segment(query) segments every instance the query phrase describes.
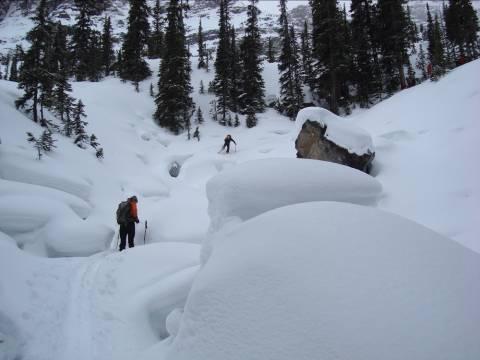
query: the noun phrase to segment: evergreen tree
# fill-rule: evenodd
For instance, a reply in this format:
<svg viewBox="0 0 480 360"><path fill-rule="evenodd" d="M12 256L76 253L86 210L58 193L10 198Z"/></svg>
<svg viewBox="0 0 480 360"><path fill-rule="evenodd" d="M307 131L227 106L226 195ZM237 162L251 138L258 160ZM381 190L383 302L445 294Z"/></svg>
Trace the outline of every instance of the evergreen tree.
<svg viewBox="0 0 480 360"><path fill-rule="evenodd" d="M73 121L72 126L75 137L74 143L80 148L85 149L86 144L89 142L89 138L85 130L85 127L88 123L82 119L87 117L84 111L84 106L83 101L79 100L73 111Z"/></svg>
<svg viewBox="0 0 480 360"><path fill-rule="evenodd" d="M76 23L74 26L72 42L73 54L73 72L77 81L83 81L87 80L92 67L91 54L91 42L92 26L91 15L93 14L95 7L95 1L91 0L75 0L75 3L78 9L79 13L76 19Z"/></svg>
<svg viewBox="0 0 480 360"><path fill-rule="evenodd" d="M6 80L9 78L9 71L11 58L10 53L7 53L7 54L4 61L5 69L5 73L3 78ZM2 78L1 74L0 76L0 80Z"/></svg>
<svg viewBox="0 0 480 360"><path fill-rule="evenodd" d="M130 0L130 9L128 19L128 28L122 48L122 63L120 76L124 80L131 81L135 83L143 80L152 74L147 63L143 58L145 46L147 45L149 38L149 27L148 16L149 10L145 0Z"/></svg>
<svg viewBox="0 0 480 360"><path fill-rule="evenodd" d="M229 109L231 106L231 96L230 91L232 87L231 80L231 65L232 61L229 28L230 30L229 0L220 0L219 11L219 37L217 49L217 54L214 66L215 66L214 91L217 99L215 103L217 107L216 111L219 117L218 121L222 125L226 125L230 115Z"/></svg>
<svg viewBox="0 0 480 360"><path fill-rule="evenodd" d="M205 50L205 46L203 38L203 32L202 28L201 19L199 20L198 39L198 68L206 68L206 64L205 59L206 55Z"/></svg>
<svg viewBox="0 0 480 360"><path fill-rule="evenodd" d="M377 0L378 11L377 18L379 41L381 49L382 59L382 66L386 84L386 91L391 94L400 88L403 89L406 87L406 81L404 69L407 58L408 36L408 25L406 15L403 6L404 0Z"/></svg>
<svg viewBox="0 0 480 360"><path fill-rule="evenodd" d="M200 107L198 107L196 115L196 119L195 123L201 125L199 124L203 124L204 120L202 111Z"/></svg>
<svg viewBox="0 0 480 360"><path fill-rule="evenodd" d="M407 80L408 87L412 87L416 85L416 82L415 71L410 61L408 61Z"/></svg>
<svg viewBox="0 0 480 360"><path fill-rule="evenodd" d="M305 19L303 30L301 34L301 46L300 48L302 60L302 70L304 78L303 79L304 83L309 84L312 88L313 71L312 66L312 52L310 38L310 33L309 33L307 21Z"/></svg>
<svg viewBox="0 0 480 360"><path fill-rule="evenodd" d="M185 30L183 17L185 9L179 2L179 0L170 0L167 16L168 25L166 30L165 41L165 52L160 67L159 92L155 100L157 107L154 118L160 126L165 127L177 134L187 126L193 113L194 105L192 98L190 96L192 89L190 82L190 65L186 43Z"/></svg>
<svg viewBox="0 0 480 360"><path fill-rule="evenodd" d="M279 20L280 28L279 32L281 48L278 67L280 75L280 107L283 113L294 121L296 115L303 105L303 95L297 46L293 27L289 28L286 7L286 0L280 0L280 15Z"/></svg>
<svg viewBox="0 0 480 360"><path fill-rule="evenodd" d="M406 14L407 28L408 34L407 38L412 52L414 54L416 53L416 49L415 44L419 41L417 28L416 24L413 20L411 14L410 8L407 4L406 9Z"/></svg>
<svg viewBox="0 0 480 360"><path fill-rule="evenodd" d="M275 52L274 50L272 37L268 37L267 57L267 61L270 63L274 63L276 61L275 58Z"/></svg>
<svg viewBox="0 0 480 360"><path fill-rule="evenodd" d="M231 80L229 93L230 99L230 109L236 114L239 110L239 98L243 87L241 78L242 68L240 61L239 53L236 40L236 34L235 27L231 25L230 32L230 42L229 40L230 48L230 74L229 76Z"/></svg>
<svg viewBox="0 0 480 360"><path fill-rule="evenodd" d="M204 83L203 85L203 80L200 80L199 93L201 94L205 94Z"/></svg>
<svg viewBox="0 0 480 360"><path fill-rule="evenodd" d="M427 79L427 75L426 66L427 68L426 57L425 52L424 52L422 44L420 44L419 49L416 65L416 68L420 70L421 70L422 76L422 81L426 80Z"/></svg>
<svg viewBox="0 0 480 360"><path fill-rule="evenodd" d="M153 83L150 83L150 96L154 98L155 96Z"/></svg>
<svg viewBox="0 0 480 360"><path fill-rule="evenodd" d="M96 150L96 154L95 154L98 159L103 159L104 157L104 152L103 148L99 148Z"/></svg>
<svg viewBox="0 0 480 360"><path fill-rule="evenodd" d="M160 1L156 0L155 5L153 11L153 26L152 33L150 38L149 47L149 57L153 59L160 58L162 57L164 44L163 21L161 12Z"/></svg>
<svg viewBox="0 0 480 360"><path fill-rule="evenodd" d="M249 108L247 111L246 124L247 128L251 128L257 125L257 120L254 109L253 108Z"/></svg>
<svg viewBox="0 0 480 360"><path fill-rule="evenodd" d="M235 114L234 118L234 122L233 126L236 127L240 126L240 122L238 114Z"/></svg>
<svg viewBox="0 0 480 360"><path fill-rule="evenodd" d="M12 81L17 82L18 80L18 64L19 60L18 49L17 49L14 54L12 58L12 62L10 68L10 75L9 80Z"/></svg>
<svg viewBox="0 0 480 360"><path fill-rule="evenodd" d="M28 139L27 137L28 142L32 143L35 149L37 150L38 160L41 160L41 156L46 153L51 151L56 147L54 143L57 141L53 139L52 134L50 130L47 129L46 128L38 139L30 132L27 132Z"/></svg>
<svg viewBox="0 0 480 360"><path fill-rule="evenodd" d="M436 80L445 73L445 65L444 50L442 42L442 37L440 25L439 20L437 15L435 15L435 18L432 31L432 39L433 43L429 48L431 48L430 59L429 59L432 66L432 79Z"/></svg>
<svg viewBox="0 0 480 360"><path fill-rule="evenodd" d="M33 122L40 122L43 127L47 125L44 117L43 110L47 104L49 95L53 84L53 75L49 72L52 38L51 39L52 25L48 18L46 0L40 0L39 4L36 11L36 15L33 19L35 26L27 33L27 39L31 44L31 48L23 55L23 63L20 69L19 80L19 88L24 90L23 96L15 101L16 108L25 108L27 112L31 112L33 117Z"/></svg>
<svg viewBox="0 0 480 360"><path fill-rule="evenodd" d="M243 69L242 74L242 92L239 97L241 109L243 113L252 112L261 112L265 110L264 95L264 81L262 77L262 62L260 55L262 50L261 45L260 32L258 26L258 9L256 5L259 0L250 0L247 12L247 19L245 31L245 35L240 46L240 55L242 62ZM255 126L257 122L254 113L251 117L250 125Z"/></svg>
<svg viewBox="0 0 480 360"><path fill-rule="evenodd" d="M351 5L351 20L353 63L354 68L352 80L356 90L356 99L361 107L367 107L372 103L372 99L378 95L381 91L381 82L380 71L376 57L373 21L373 6L371 0L352 0Z"/></svg>
<svg viewBox="0 0 480 360"><path fill-rule="evenodd" d="M339 113L342 87L341 71L345 68L346 63L344 37L343 20L342 16L338 8L336 0L311 0L313 27L312 33L313 43L313 55L315 59L314 69L315 77L315 82L314 87L319 99L326 102L330 110L335 113Z"/></svg>
<svg viewBox="0 0 480 360"><path fill-rule="evenodd" d="M96 150L99 145L100 145L97 140L98 140L96 136L93 133L90 137L89 142L90 140L90 146Z"/></svg>
<svg viewBox="0 0 480 360"><path fill-rule="evenodd" d="M90 42L88 52L89 53L90 65L87 75L90 81L99 81L104 73L103 62L103 50L101 42L102 34L97 31L91 31Z"/></svg>
<svg viewBox="0 0 480 360"><path fill-rule="evenodd" d="M112 30L111 19L107 15L104 19L104 23L102 35L102 48L101 52L102 60L102 67L106 77L111 74L113 65L115 61L115 54L113 48Z"/></svg>
<svg viewBox="0 0 480 360"><path fill-rule="evenodd" d="M457 54L457 62L460 64L465 61L469 61L478 57L479 55L479 48L478 33L480 30L477 14L472 5L471 0L449 0L449 5L444 12L446 28L446 34L449 40L455 45Z"/></svg>

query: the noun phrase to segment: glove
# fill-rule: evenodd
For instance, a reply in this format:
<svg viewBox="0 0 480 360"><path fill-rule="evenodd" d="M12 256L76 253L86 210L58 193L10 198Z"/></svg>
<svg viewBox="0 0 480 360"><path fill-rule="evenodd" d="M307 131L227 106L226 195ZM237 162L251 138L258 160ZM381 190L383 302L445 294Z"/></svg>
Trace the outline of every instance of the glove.
<svg viewBox="0 0 480 360"><path fill-rule="evenodd" d="M137 223L139 223L139 219L137 218L135 219L135 223L139 224Z"/></svg>

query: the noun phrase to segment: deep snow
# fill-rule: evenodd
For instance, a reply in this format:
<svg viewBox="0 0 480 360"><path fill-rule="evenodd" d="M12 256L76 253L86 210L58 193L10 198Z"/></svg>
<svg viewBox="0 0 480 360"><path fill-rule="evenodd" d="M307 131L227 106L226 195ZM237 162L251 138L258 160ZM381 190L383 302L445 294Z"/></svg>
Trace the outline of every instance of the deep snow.
<svg viewBox="0 0 480 360"><path fill-rule="evenodd" d="M256 215L278 207L308 200L301 173L315 178L310 191L318 192L310 200L340 200L322 197L321 184L335 185L329 195L340 195L345 186L358 185L353 170L327 165L317 172L309 167L294 175L286 166L283 170L271 160L263 160L269 165L256 166L257 160L274 158L296 163L293 139L297 132L295 123L271 110L259 115L259 125L252 129L222 127L209 120L200 127L201 141L186 139L186 133L176 137L157 127L150 118L155 106L148 92L154 77L140 84L140 94L131 86L111 77L97 83L74 83L74 96L85 102L89 133L95 133L105 150L105 160L96 160L93 150L80 150L68 139L56 135L58 149L38 161L25 133L30 130L37 136L42 130L12 105L20 93L13 82L0 81L0 340L0 354L6 359L103 359L160 358L170 351L188 355L182 342L194 314L201 314L201 327L217 324L221 304L188 306L188 317L181 311L199 268L201 243L228 241L228 231L242 232L243 226L260 221ZM472 275L478 268L478 256L445 238L450 238L480 253L478 229L480 171L473 165L478 153L480 86L480 60L458 68L437 83L428 82L398 94L371 109L340 120L362 128L372 135L376 151L373 173L375 179L364 180L367 188L384 188L381 196L372 192L378 208L409 218L441 234L437 235L397 217L370 208L350 214L358 219L342 219L350 207L329 204L336 215L327 221L318 216L309 220L321 229L323 224L341 230L350 230L348 221L368 220L374 229L386 231L377 218L392 222L387 237L365 236L367 243L399 238L392 254L387 247L371 258L372 262L357 262L354 257L325 259L296 244L299 240L292 236L288 245L308 257L307 268L316 258L319 267L336 262L356 268L369 265L364 280L389 285L385 277L391 269L385 259L407 264L398 271L399 279L413 279L411 284L402 283L362 308L371 310L375 304L387 328L389 320L401 321L378 302L395 293L414 308L432 299L440 307L427 310L436 313L453 327L424 328L418 321L434 326L438 319L422 318L415 310L399 328L404 335L408 328L432 335L409 343L395 332L380 332L381 328L357 327L358 331L343 327L321 333L333 342L348 336L359 341L371 334L380 334L387 344L398 339L407 355L417 356L450 334L458 341L444 341L444 349L459 349L462 360L480 354L474 343L469 343L477 325L463 322L468 315L476 321L479 313L469 301L478 301L477 278ZM241 183L266 186L279 177L282 173L285 194L252 197L261 187L237 198L248 211L257 210L216 234L207 207L225 206L218 215L228 218L232 203L221 203L223 193L230 202L229 192ZM134 193L139 197L139 215L142 222L137 228L137 247L120 254L108 249L117 246L115 210L118 203ZM284 324L263 330L273 342L278 331L306 354L316 335L300 320L293 328ZM312 272L298 277L299 290L283 312L297 314L297 298L316 281L327 284L333 273L318 270L311 282ZM212 95L198 95L200 78L207 84L214 74L197 70L193 59L194 100L207 118ZM290 216L268 227L284 229L290 235L306 215L295 206L273 211ZM274 241L253 231L246 244L237 243L246 253L236 261L247 263L255 247ZM265 64L266 94L278 93L278 76L275 64ZM343 348L341 355L373 355L385 348L355 345ZM230 155L217 153L228 131L239 144ZM283 253L279 247L259 265L274 268L287 263L274 256ZM345 314L344 309L325 302L331 316L323 320L334 322ZM209 189L210 205L205 185L218 174L225 192ZM349 278L342 290L359 300L362 294ZM255 276L251 290L231 301L255 295L262 278ZM179 177L173 179L167 170L174 161L181 165ZM420 262L416 239L429 238ZM433 290L437 298L414 296L410 289L422 289L421 295ZM406 227L414 229L407 241L399 241ZM327 244L339 241L337 232L331 231ZM450 311L452 304L463 306L454 317ZM225 339L235 350L237 335ZM276 296L270 303L272 310L281 307ZM217 337L211 338L198 351L215 351L205 347ZM253 345L264 344L266 338L258 337ZM423 272L436 259L442 259L434 267ZM193 336L194 342L213 332ZM178 334L175 346L168 334ZM285 271L295 273L297 262ZM346 308L360 318L353 305ZM156 72L159 63L152 60L151 66ZM145 234L143 222L147 219L149 227ZM236 319L242 313L226 313ZM215 268L208 260L204 269ZM411 258L418 260L410 271ZM432 281L440 287L432 288L427 282ZM472 292L465 296L467 284ZM345 173L336 181L332 177ZM338 265L333 268L344 274Z"/></svg>

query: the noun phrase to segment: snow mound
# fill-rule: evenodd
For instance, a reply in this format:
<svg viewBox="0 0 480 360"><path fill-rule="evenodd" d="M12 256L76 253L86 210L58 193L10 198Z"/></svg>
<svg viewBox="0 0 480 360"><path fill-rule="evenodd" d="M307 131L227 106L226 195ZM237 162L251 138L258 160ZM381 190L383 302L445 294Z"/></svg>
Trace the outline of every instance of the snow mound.
<svg viewBox="0 0 480 360"><path fill-rule="evenodd" d="M304 123L308 120L318 122L323 126L327 126L325 137L336 144L344 148L350 152L361 156L361 155L375 152L375 147L374 149L372 138L368 132L348 122L344 119L336 115L325 109L318 107L307 107L298 112L295 124L296 126L294 136L296 137L301 130Z"/></svg>
<svg viewBox="0 0 480 360"><path fill-rule="evenodd" d="M107 249L114 238L115 232L112 228L100 223L94 221L77 219L66 219L62 217L56 217L46 225L40 237L44 239L48 256L53 257L88 256Z"/></svg>
<svg viewBox="0 0 480 360"><path fill-rule="evenodd" d="M234 218L246 220L270 210L291 204L314 201L335 201L369 205L375 204L382 190L381 184L369 175L352 168L324 161L301 159L265 159L247 162L225 170L221 172L207 183L207 195L209 202L209 213L211 220L211 227L214 231L219 229L227 222Z"/></svg>
<svg viewBox="0 0 480 360"><path fill-rule="evenodd" d="M53 199L66 204L79 216L82 218L87 218L91 211L91 206L83 200L75 196L55 189L35 185L16 182L0 179L0 197L10 195L37 196L41 196L47 199Z"/></svg>
<svg viewBox="0 0 480 360"><path fill-rule="evenodd" d="M372 208L343 203L315 202L284 207L261 215L244 223L229 233L215 238L215 250L207 264L198 274L189 296L178 334L166 358L172 360L225 360L261 359L266 360L359 359L420 360L451 359L476 360L480 358L480 306L480 255L422 226L401 217Z"/></svg>

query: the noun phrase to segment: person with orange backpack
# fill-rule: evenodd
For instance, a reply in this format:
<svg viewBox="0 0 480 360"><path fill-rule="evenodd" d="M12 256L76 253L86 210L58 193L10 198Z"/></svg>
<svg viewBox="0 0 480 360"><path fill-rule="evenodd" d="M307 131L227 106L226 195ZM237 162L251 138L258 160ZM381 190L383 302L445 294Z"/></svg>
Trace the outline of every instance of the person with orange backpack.
<svg viewBox="0 0 480 360"><path fill-rule="evenodd" d="M128 242L129 248L134 248L135 227L135 223L139 223L137 206L138 200L136 196L132 196L125 201L120 203L117 210L117 222L120 226L119 232L120 240L120 244L119 251L125 250L127 237L128 237Z"/></svg>

